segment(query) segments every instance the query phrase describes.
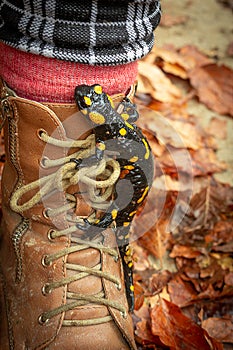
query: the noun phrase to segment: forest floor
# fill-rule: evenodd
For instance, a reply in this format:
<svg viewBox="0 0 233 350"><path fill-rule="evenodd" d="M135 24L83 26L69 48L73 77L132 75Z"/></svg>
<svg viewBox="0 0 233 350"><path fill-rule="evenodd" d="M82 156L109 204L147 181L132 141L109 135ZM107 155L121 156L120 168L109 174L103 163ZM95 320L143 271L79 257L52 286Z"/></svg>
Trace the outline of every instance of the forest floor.
<svg viewBox="0 0 233 350"><path fill-rule="evenodd" d="M155 46L150 54L139 63L139 82L136 101L140 107L141 113L138 124L149 138L156 165L155 179L146 206L134 222L132 234L134 238L135 271L134 275L136 300L134 315L135 331L138 349L205 350L233 349L233 168L233 41L232 0L161 0L163 14L161 23L155 32Z"/></svg>
<svg viewBox="0 0 233 350"><path fill-rule="evenodd" d="M201 0L161 0L163 15L163 19L161 24L155 32L157 46L161 47L172 44L175 48L180 48L186 45L194 45L200 50L205 53L219 63L227 66L233 68L233 15L232 11L233 7L233 1ZM227 162L229 165L228 169L224 172L215 176L223 181L233 184L233 119L209 110L206 106L200 103L195 99L191 99L188 104L188 110L197 116L200 122L204 127L208 128L211 118L215 117L225 121L227 131L226 138L218 140L219 146L217 153L219 159ZM223 5L225 3L231 4L231 8Z"/></svg>

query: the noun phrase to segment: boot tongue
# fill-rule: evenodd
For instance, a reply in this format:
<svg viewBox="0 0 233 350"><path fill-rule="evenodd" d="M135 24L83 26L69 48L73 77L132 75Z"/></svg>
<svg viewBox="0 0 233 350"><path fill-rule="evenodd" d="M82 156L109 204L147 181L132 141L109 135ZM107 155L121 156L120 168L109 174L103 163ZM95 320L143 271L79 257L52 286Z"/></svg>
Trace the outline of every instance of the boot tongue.
<svg viewBox="0 0 233 350"><path fill-rule="evenodd" d="M102 291L102 282L100 277L95 276L87 274L76 271L69 268L67 270L67 277L72 276L76 274L82 274L86 277L81 278L77 281L73 282L68 285L67 290L69 292L75 293L93 295L91 294L96 294ZM68 264L79 265L84 266L88 268L93 268L100 269L101 264L101 260L100 253L98 250L91 248L86 248L68 256L67 261Z"/></svg>
<svg viewBox="0 0 233 350"><path fill-rule="evenodd" d="M93 210L91 206L86 202L81 194L75 194L76 200L75 214L77 216L83 217L87 217L90 216Z"/></svg>

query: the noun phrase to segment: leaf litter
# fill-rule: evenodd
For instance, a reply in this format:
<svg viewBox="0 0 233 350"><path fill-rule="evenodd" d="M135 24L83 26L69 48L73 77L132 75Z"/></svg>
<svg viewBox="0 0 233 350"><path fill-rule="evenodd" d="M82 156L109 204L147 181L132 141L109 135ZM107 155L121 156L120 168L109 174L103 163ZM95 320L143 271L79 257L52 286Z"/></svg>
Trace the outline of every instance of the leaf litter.
<svg viewBox="0 0 233 350"><path fill-rule="evenodd" d="M228 165L218 160L217 153L219 140L224 140L227 136L227 128L226 121L215 115L210 121L207 131L201 127L197 117L188 113L188 100L195 98L214 112L232 117L233 113L232 107L233 71L225 66L220 66L210 57L194 46L188 45L178 49L171 45L163 48L156 48L139 64L139 83L136 99L141 115L138 124L149 138L156 165L156 173L152 189L153 195L149 196L147 207L135 220L132 234L135 239L133 243L135 253L136 307L134 315L135 333L138 349L206 350L223 349L233 346L233 220L233 189L230 184L217 181L214 175L227 169ZM143 225L149 221L152 226L136 240L138 225L143 231ZM178 224L171 228L170 222L175 216Z"/></svg>

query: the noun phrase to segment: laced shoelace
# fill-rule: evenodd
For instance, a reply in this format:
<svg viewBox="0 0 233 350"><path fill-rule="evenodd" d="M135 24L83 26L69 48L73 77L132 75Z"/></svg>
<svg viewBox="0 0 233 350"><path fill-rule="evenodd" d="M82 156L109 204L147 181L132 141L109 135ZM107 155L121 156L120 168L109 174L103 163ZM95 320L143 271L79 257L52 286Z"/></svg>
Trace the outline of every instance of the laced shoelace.
<svg viewBox="0 0 233 350"><path fill-rule="evenodd" d="M72 158L81 159L86 158L95 153L95 137L92 133L84 140L59 140L48 135L46 131L41 130L39 136L45 143L59 147L73 149L71 148L79 149L68 156L54 160L47 158L43 158L43 167L48 169L54 167L58 168L53 173L40 178L34 182L24 185L16 190L13 194L10 203L12 210L21 214L42 201L44 197L56 190L65 192L66 203L56 208L46 208L46 217L51 218L66 212L66 219L70 226L62 230L49 229L48 237L51 241L62 236L69 236L71 245L53 254L43 256L42 261L43 266L47 267L57 260L70 254L91 248L98 250L100 254L109 254L116 262L119 257L117 250L103 245L103 237L101 234L91 241L75 236L77 229L77 223L82 222L82 218L74 215L74 210L76 206L76 196L65 191L72 185L76 185L80 182L87 184L88 197L93 208L97 209L88 217L88 221L92 222L96 220L96 210L100 209L106 209L110 204L108 200L112 195L114 191L114 185L118 179L120 174L120 167L118 162L111 158L106 157L97 164L93 166L77 169L75 162L71 161ZM51 318L60 314L88 304L96 304L114 308L120 311L125 318L126 316L126 310L124 306L119 303L106 298L104 291L91 295L76 293L72 293L67 291L67 303L56 308L43 313L38 319L41 324L48 322ZM92 275L113 282L118 289L121 289L121 283L119 279L107 272L102 271L101 262L92 268L82 265L66 263L66 269L72 271L72 275L44 285L42 291L44 295L51 293L55 289L80 280L88 275ZM81 326L98 324L108 322L112 320L112 315L108 316L83 320L75 320L63 319L63 326ZM34 195L27 201L19 205L19 203L23 196L33 189Z"/></svg>

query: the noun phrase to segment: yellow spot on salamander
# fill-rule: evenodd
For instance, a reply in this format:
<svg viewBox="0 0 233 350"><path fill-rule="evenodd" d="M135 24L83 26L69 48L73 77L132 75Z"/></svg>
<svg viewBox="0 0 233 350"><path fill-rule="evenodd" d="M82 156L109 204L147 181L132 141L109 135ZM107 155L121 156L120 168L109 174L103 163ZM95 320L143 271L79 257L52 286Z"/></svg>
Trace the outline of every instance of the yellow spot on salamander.
<svg viewBox="0 0 233 350"><path fill-rule="evenodd" d="M131 170L135 169L134 168L134 166L132 165L128 165L124 166L124 169Z"/></svg>
<svg viewBox="0 0 233 350"><path fill-rule="evenodd" d="M106 147L104 143L98 143L97 146L98 149L102 151L104 151Z"/></svg>
<svg viewBox="0 0 233 350"><path fill-rule="evenodd" d="M129 114L125 113L122 113L121 116L125 121L129 118Z"/></svg>
<svg viewBox="0 0 233 350"><path fill-rule="evenodd" d="M130 269L133 265L133 263L131 262L130 263L129 261L128 266Z"/></svg>
<svg viewBox="0 0 233 350"><path fill-rule="evenodd" d="M124 222L123 225L125 227L129 226L130 222Z"/></svg>
<svg viewBox="0 0 233 350"><path fill-rule="evenodd" d="M102 91L102 86L98 85L97 84L94 88L94 91L98 94L102 94L103 90Z"/></svg>
<svg viewBox="0 0 233 350"><path fill-rule="evenodd" d="M113 221L114 220L115 220L117 216L118 212L116 209L113 209L111 213Z"/></svg>
<svg viewBox="0 0 233 350"><path fill-rule="evenodd" d="M149 188L149 186L147 186L144 191L142 195L138 200L137 202L138 204L142 202L146 196L148 192Z"/></svg>
<svg viewBox="0 0 233 350"><path fill-rule="evenodd" d="M143 142L146 149L146 152L144 158L147 159L149 158L150 152L149 146L146 140L143 138L142 141Z"/></svg>
<svg viewBox="0 0 233 350"><path fill-rule="evenodd" d="M105 118L102 114L95 112L90 112L89 115L90 120L94 123L97 124L103 124L105 122Z"/></svg>
<svg viewBox="0 0 233 350"><path fill-rule="evenodd" d="M130 217L135 215L137 212L136 210L132 212L129 214Z"/></svg>
<svg viewBox="0 0 233 350"><path fill-rule="evenodd" d="M107 97L110 103L112 108L115 108L115 106L112 99L108 94Z"/></svg>
<svg viewBox="0 0 233 350"><path fill-rule="evenodd" d="M129 238L129 234L128 234L123 237L126 239L128 239Z"/></svg>
<svg viewBox="0 0 233 350"><path fill-rule="evenodd" d="M87 115L88 112L87 109L83 109L81 112L83 113L81 114Z"/></svg>
<svg viewBox="0 0 233 350"><path fill-rule="evenodd" d="M130 248L125 252L126 257L127 256L130 256L132 252Z"/></svg>
<svg viewBox="0 0 233 350"><path fill-rule="evenodd" d="M95 222L95 224L98 224L100 221L98 218Z"/></svg>
<svg viewBox="0 0 233 350"><path fill-rule="evenodd" d="M125 124L128 128L133 129L135 128L131 125L131 124L126 121L125 120Z"/></svg>
<svg viewBox="0 0 233 350"><path fill-rule="evenodd" d="M121 136L125 136L127 133L127 132L125 128L121 128L119 131L119 132Z"/></svg>
<svg viewBox="0 0 233 350"><path fill-rule="evenodd" d="M92 102L90 98L86 96L84 96L84 100L87 106L91 106Z"/></svg>
<svg viewBox="0 0 233 350"><path fill-rule="evenodd" d="M131 284L130 289L133 293L134 291L134 286L132 285Z"/></svg>
<svg viewBox="0 0 233 350"><path fill-rule="evenodd" d="M133 157L128 161L133 162L137 162L139 158L136 156Z"/></svg>

